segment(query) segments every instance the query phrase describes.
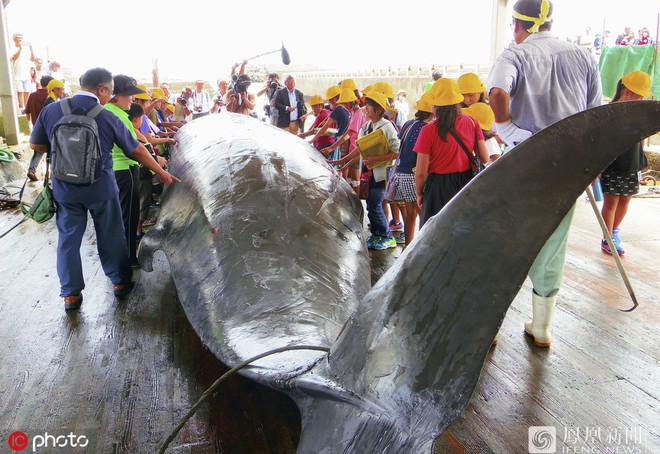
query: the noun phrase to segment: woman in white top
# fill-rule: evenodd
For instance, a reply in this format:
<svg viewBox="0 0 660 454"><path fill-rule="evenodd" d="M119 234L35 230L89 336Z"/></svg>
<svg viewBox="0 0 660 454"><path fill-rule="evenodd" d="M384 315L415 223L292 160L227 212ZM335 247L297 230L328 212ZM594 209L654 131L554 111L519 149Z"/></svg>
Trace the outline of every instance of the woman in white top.
<svg viewBox="0 0 660 454"><path fill-rule="evenodd" d="M365 95L364 112L367 121L360 130L358 136L363 137L378 129L382 129L389 144L389 153L378 156L370 156L363 159L363 173L370 172L369 193L366 203L370 225L371 235L367 241L367 246L371 249L382 250L396 247L396 242L392 235L385 215L382 206L386 185L386 169L388 164L398 157L399 145L399 138L395 127L385 114L388 105L387 98L380 92L371 92ZM361 157L357 148L343 158L333 163L343 165L342 170L349 167ZM366 166L373 167L372 170L368 171Z"/></svg>

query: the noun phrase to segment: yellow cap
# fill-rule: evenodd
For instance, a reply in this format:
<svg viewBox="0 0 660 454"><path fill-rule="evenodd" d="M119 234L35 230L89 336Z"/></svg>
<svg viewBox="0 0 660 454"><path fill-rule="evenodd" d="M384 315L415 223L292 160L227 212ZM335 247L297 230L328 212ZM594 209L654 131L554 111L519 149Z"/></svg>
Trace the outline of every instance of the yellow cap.
<svg viewBox="0 0 660 454"><path fill-rule="evenodd" d="M340 87L341 89L345 89L347 88L352 90L356 90L357 88L356 84L355 83L352 79L346 79L342 81Z"/></svg>
<svg viewBox="0 0 660 454"><path fill-rule="evenodd" d="M365 95L372 91L373 89L373 85L370 85L366 87L362 90L363 95Z"/></svg>
<svg viewBox="0 0 660 454"><path fill-rule="evenodd" d="M337 86L332 86L326 90L326 100L329 100L338 96L341 94L341 89Z"/></svg>
<svg viewBox="0 0 660 454"><path fill-rule="evenodd" d="M436 106L446 106L458 104L464 101L464 97L460 92L457 83L451 79L445 78L441 78L436 81L429 91L430 97L430 104Z"/></svg>
<svg viewBox="0 0 660 454"><path fill-rule="evenodd" d="M48 93L51 93L54 89L59 88L63 88L65 84L61 81L56 79L52 79L47 85L47 89Z"/></svg>
<svg viewBox="0 0 660 454"><path fill-rule="evenodd" d="M369 93L365 95L365 97L373 100L385 110L387 110L389 106L388 107L388 103L387 99L384 94L379 92L379 91L374 90Z"/></svg>
<svg viewBox="0 0 660 454"><path fill-rule="evenodd" d="M487 103L477 102L466 108L461 109L463 114L470 116L478 122L481 129L486 130L490 130L493 124L494 120L494 113L491 107Z"/></svg>
<svg viewBox="0 0 660 454"><path fill-rule="evenodd" d="M483 84L477 74L473 73L467 73L460 76L457 81L458 86L461 94L483 93L486 90Z"/></svg>
<svg viewBox="0 0 660 454"><path fill-rule="evenodd" d="M642 71L637 70L630 73L622 77L622 82L624 86L632 92L645 98L652 96L650 90L651 83L651 79L649 75ZM50 82L49 85L50 88Z"/></svg>
<svg viewBox="0 0 660 454"><path fill-rule="evenodd" d="M380 81L373 85L373 90L382 93L387 98L393 98L394 96L393 90L392 86L388 83L383 81Z"/></svg>
<svg viewBox="0 0 660 454"><path fill-rule="evenodd" d="M136 99L146 100L150 100L152 99L150 95L149 94L148 90L145 85L141 85L139 84L136 86L144 91L144 93L134 95L135 100Z"/></svg>
<svg viewBox="0 0 660 454"><path fill-rule="evenodd" d="M170 110L173 114L175 111L175 106L169 103L165 105L165 109L168 110Z"/></svg>
<svg viewBox="0 0 660 454"><path fill-rule="evenodd" d="M312 106L320 104L323 104L324 102L323 98L319 95L312 95L310 101L310 105Z"/></svg>
<svg viewBox="0 0 660 454"><path fill-rule="evenodd" d="M428 92L423 94L414 107L416 110L425 112L432 113L432 107L430 103L430 96Z"/></svg>
<svg viewBox="0 0 660 454"><path fill-rule="evenodd" d="M167 100L167 97L166 97L162 88L156 87L150 89L152 98L155 99Z"/></svg>
<svg viewBox="0 0 660 454"><path fill-rule="evenodd" d="M357 100L357 98L354 93L353 89L347 88L343 88L345 89L341 89L340 97L339 98L338 103L349 103L353 101Z"/></svg>

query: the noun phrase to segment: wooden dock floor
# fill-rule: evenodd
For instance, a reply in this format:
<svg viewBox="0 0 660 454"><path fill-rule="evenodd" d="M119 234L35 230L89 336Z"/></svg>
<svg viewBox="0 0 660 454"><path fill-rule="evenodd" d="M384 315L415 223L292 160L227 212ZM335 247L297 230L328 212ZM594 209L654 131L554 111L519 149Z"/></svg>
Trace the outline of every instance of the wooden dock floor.
<svg viewBox="0 0 660 454"><path fill-rule="evenodd" d="M164 255L157 258L154 273L135 272L136 288L127 301L117 302L98 262L95 236L90 223L82 248L86 284L83 307L78 314L64 313L55 267L56 231L54 221L39 226L28 220L0 240L0 452L9 452L7 438L17 430L27 434L31 444L45 434L85 436L86 448L40 449L36 452L153 453L198 398L227 368L204 348L182 312ZM626 249L625 265L641 305L632 314L618 311L632 304L611 258L599 251L599 227L588 203L581 199L572 229L565 277L553 325L553 347L538 350L523 334L523 322L531 313L531 287L527 281L506 315L497 345L489 354L477 388L465 413L436 441L436 453L527 453L529 426L553 426L556 431L557 452L617 452L660 453L660 297L660 198L635 198L622 228ZM293 453L299 438L300 416L290 398L236 375L216 393L181 431L168 453ZM372 257L376 273L382 272L402 251L375 252ZM14 211L0 212L0 235L22 218Z"/></svg>

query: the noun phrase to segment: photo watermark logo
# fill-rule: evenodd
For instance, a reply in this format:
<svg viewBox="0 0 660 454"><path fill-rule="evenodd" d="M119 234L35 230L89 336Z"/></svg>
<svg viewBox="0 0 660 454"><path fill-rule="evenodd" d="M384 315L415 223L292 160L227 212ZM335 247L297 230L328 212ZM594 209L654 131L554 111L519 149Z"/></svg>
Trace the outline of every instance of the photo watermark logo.
<svg viewBox="0 0 660 454"><path fill-rule="evenodd" d="M556 453L556 428L553 426L530 426L528 430L528 450L530 454L539 454Z"/></svg>
<svg viewBox="0 0 660 454"><path fill-rule="evenodd" d="M88 446L89 440L85 435L77 435L71 432L67 435L52 435L47 432L43 434L32 436L32 452L38 452L38 448L84 448ZM7 441L10 448L14 451L23 451L30 443L29 437L23 432L19 431L15 431L9 436Z"/></svg>

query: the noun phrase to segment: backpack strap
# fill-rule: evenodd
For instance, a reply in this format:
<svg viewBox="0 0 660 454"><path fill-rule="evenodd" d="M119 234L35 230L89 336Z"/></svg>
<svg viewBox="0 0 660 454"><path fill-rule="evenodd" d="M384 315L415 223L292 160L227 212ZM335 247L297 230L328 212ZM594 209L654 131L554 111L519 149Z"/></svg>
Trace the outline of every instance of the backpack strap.
<svg viewBox="0 0 660 454"><path fill-rule="evenodd" d="M95 119L104 109L104 107L100 104L96 104L93 108L88 111L87 116L93 119Z"/></svg>
<svg viewBox="0 0 660 454"><path fill-rule="evenodd" d="M71 114L70 101L68 98L62 98L60 102L60 106L64 115L66 116Z"/></svg>

